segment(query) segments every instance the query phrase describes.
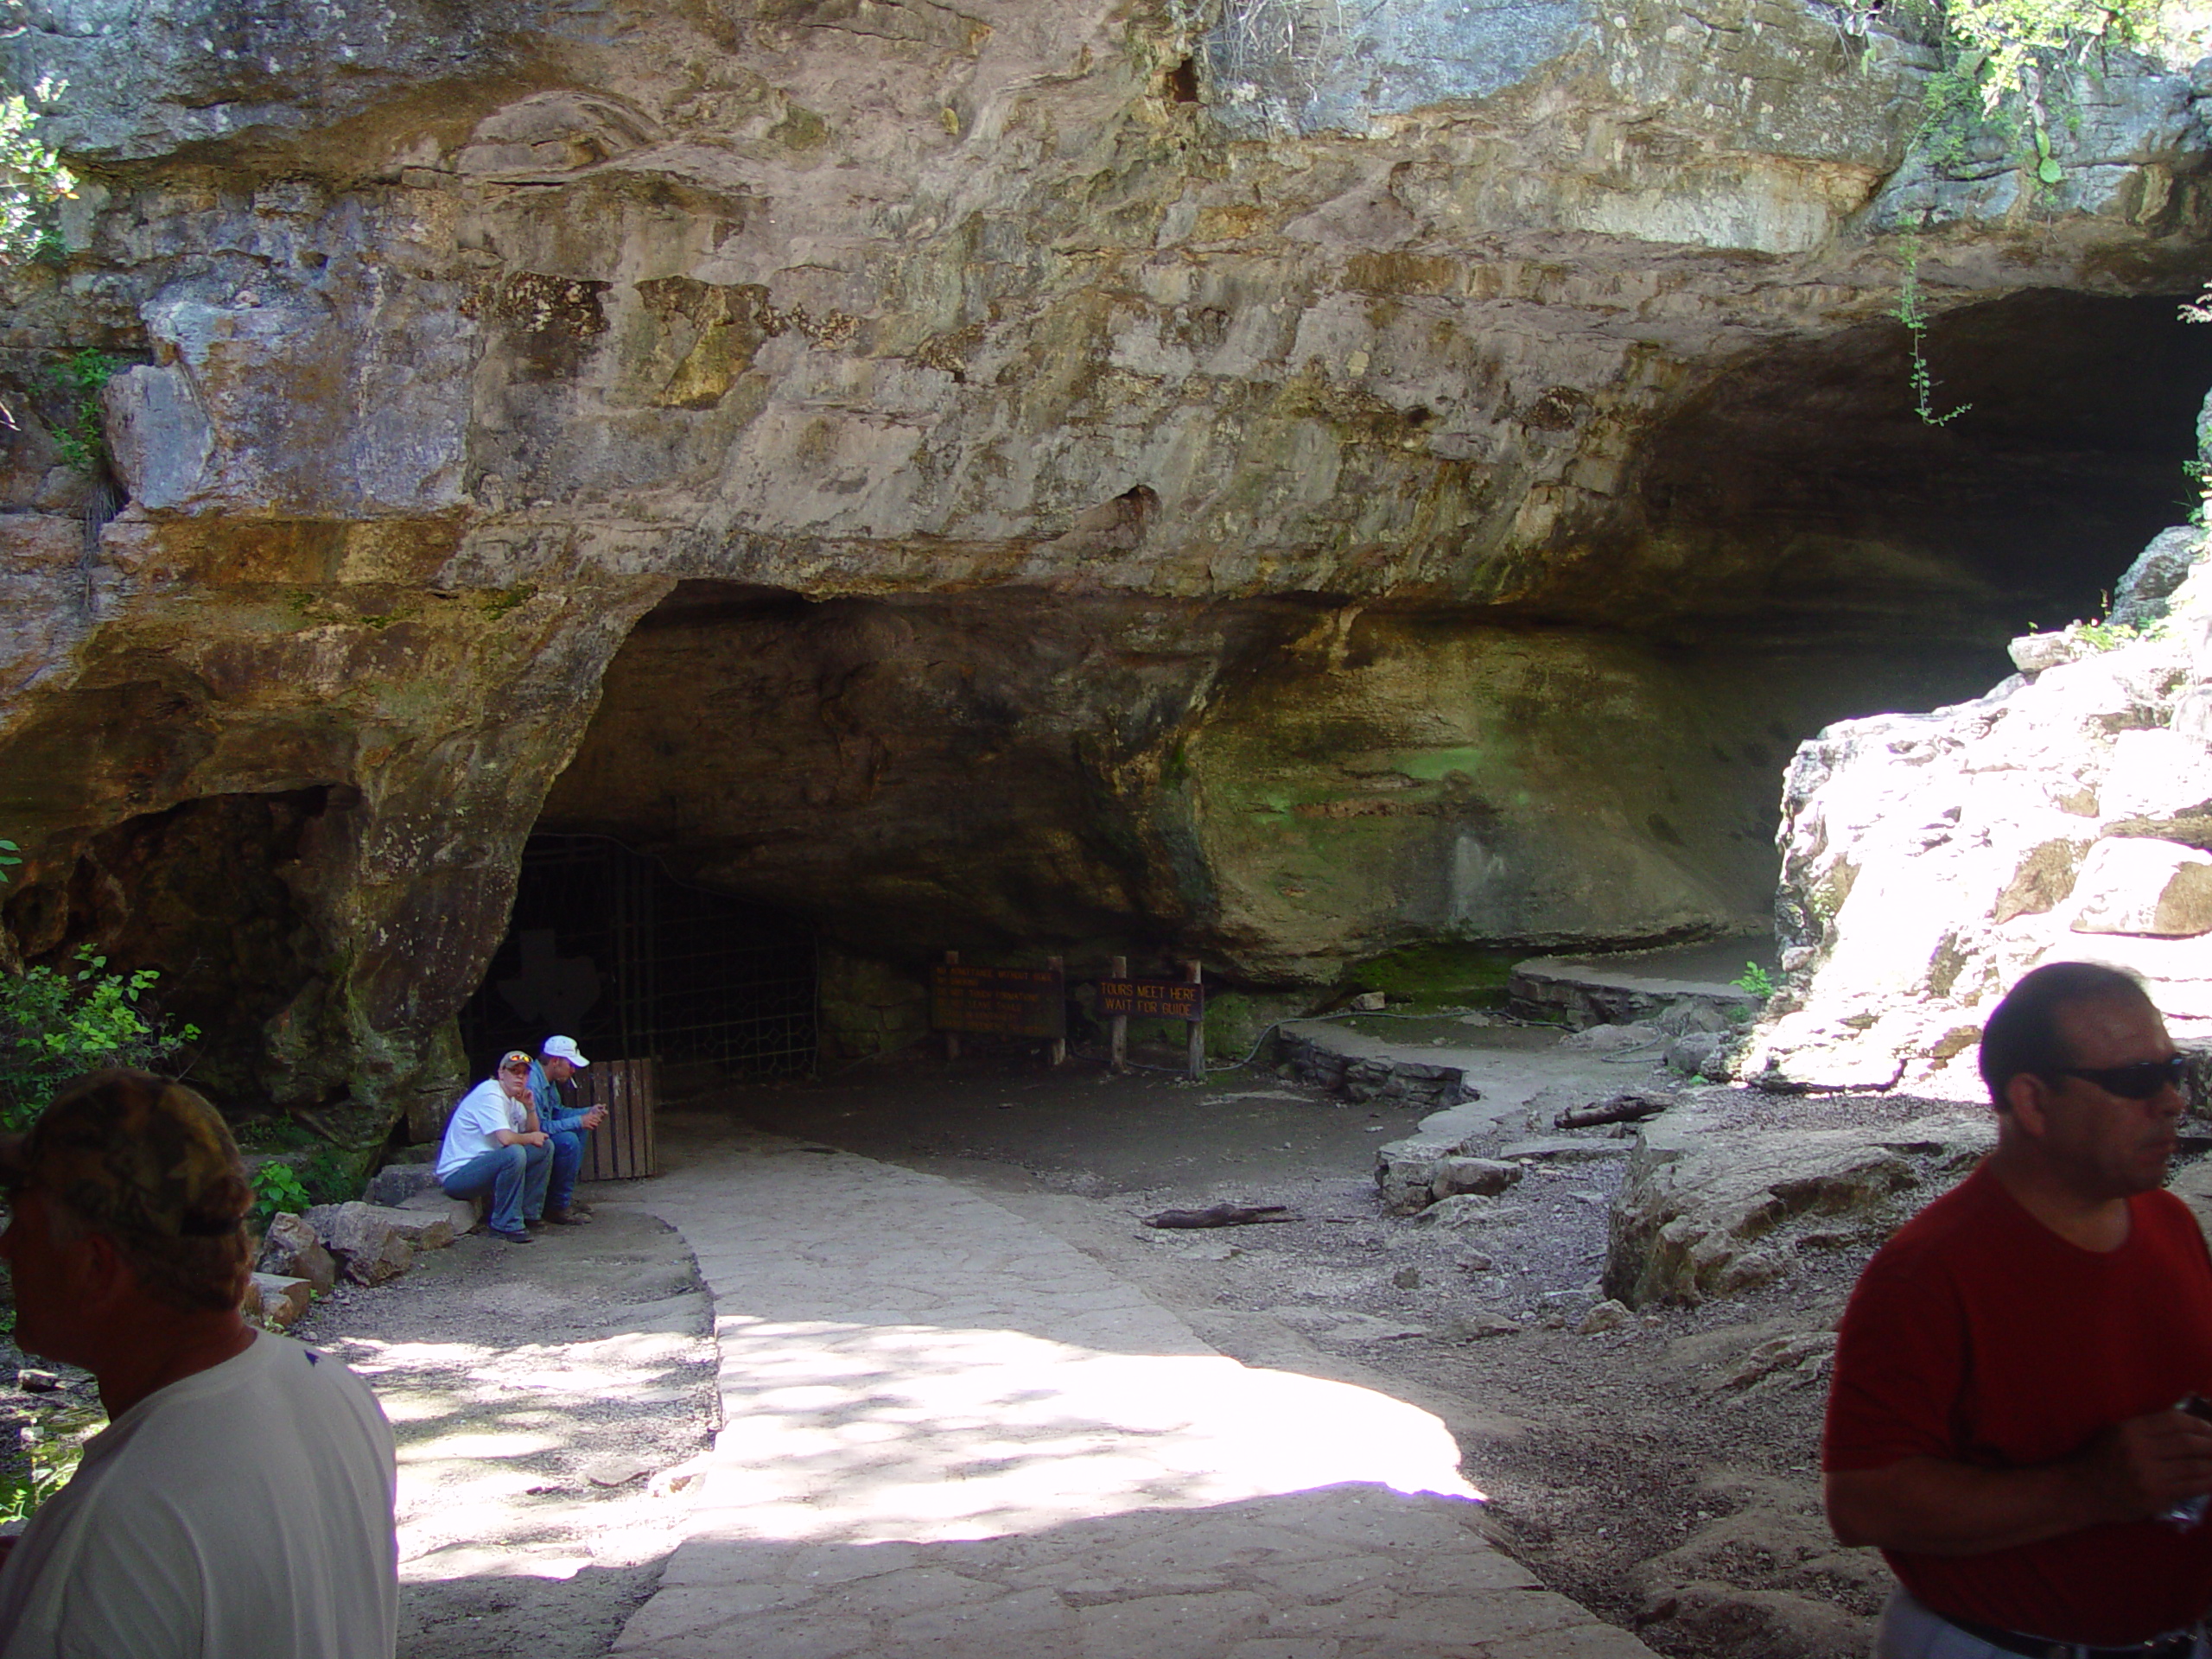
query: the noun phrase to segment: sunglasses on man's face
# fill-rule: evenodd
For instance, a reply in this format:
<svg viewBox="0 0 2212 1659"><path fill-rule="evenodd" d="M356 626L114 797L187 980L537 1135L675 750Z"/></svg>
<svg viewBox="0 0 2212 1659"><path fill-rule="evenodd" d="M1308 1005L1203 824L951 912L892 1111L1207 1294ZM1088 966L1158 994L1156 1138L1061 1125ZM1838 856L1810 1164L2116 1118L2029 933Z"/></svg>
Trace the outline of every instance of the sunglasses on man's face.
<svg viewBox="0 0 2212 1659"><path fill-rule="evenodd" d="M2188 1068L2187 1058L2178 1054L2162 1060L2145 1061L2109 1068L2063 1068L2051 1075L2055 1077L2080 1077L2115 1096L2133 1100L2146 1100L2169 1087L2185 1090Z"/></svg>

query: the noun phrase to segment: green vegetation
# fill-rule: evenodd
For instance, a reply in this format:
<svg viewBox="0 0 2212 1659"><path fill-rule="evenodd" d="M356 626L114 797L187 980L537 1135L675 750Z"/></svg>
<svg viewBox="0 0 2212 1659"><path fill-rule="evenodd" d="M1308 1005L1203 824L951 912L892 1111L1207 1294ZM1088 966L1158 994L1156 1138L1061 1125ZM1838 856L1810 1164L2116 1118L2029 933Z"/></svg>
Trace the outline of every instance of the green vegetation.
<svg viewBox="0 0 2212 1659"><path fill-rule="evenodd" d="M2165 626L2160 621L2141 627L2101 620L2072 623L2064 632L2092 650L2101 652L2117 649L2129 644L2158 639L2164 636Z"/></svg>
<svg viewBox="0 0 2212 1659"><path fill-rule="evenodd" d="M99 401L100 391L122 365L119 361L96 349L86 348L70 354L49 376L49 385L67 401L67 414L54 428L54 435L60 459L66 465L80 471L95 472L107 467L110 459Z"/></svg>
<svg viewBox="0 0 2212 1659"><path fill-rule="evenodd" d="M59 83L41 81L34 90L31 100L19 95L0 98L0 268L14 266L35 258L57 257L61 251L58 230L53 220L52 204L74 194L76 178L61 164L57 153L35 141L29 131L38 114L32 104L46 105L63 90Z"/></svg>
<svg viewBox="0 0 2212 1659"><path fill-rule="evenodd" d="M1940 20L1942 67L1926 82L1923 120L1916 141L1923 156L1938 175L1957 177L1988 157L1981 140L1991 137L2043 186L2056 187L2067 175L2053 148L2056 130L2077 135L2082 126L2078 80L2098 79L2107 48L2123 48L2177 65L2202 56L2204 43L2191 35L2195 22L2182 6L2162 0L1923 0Z"/></svg>
<svg viewBox="0 0 2212 1659"><path fill-rule="evenodd" d="M1908 331L1911 364L1909 378L1915 396L1916 412L1924 424L1938 428L1967 413L1972 404L1963 404L1939 416L1934 410L1934 382L1923 350L1927 322L1921 303L1917 276L1917 238L1909 233L1901 239L1902 276L1896 315Z"/></svg>
<svg viewBox="0 0 2212 1659"><path fill-rule="evenodd" d="M499 620L536 596L536 585L524 583L503 590L495 590L483 600L484 609L489 620Z"/></svg>
<svg viewBox="0 0 2212 1659"><path fill-rule="evenodd" d="M254 1212L255 1225L264 1228L279 1212L302 1213L313 1202L293 1166L279 1159L270 1159L253 1172L252 1183L257 1200Z"/></svg>
<svg viewBox="0 0 2212 1659"><path fill-rule="evenodd" d="M1771 998L1777 988L1770 972L1757 963L1746 962L1744 973L1729 982L1736 988L1761 998Z"/></svg>
<svg viewBox="0 0 2212 1659"><path fill-rule="evenodd" d="M25 1128L61 1084L87 1071L111 1066L153 1067L199 1038L199 1030L188 1024L175 1027L140 1004L159 976L157 970L142 968L128 974L106 972L106 958L86 945L77 952L75 972L35 965L18 976L0 976L0 1128Z"/></svg>
<svg viewBox="0 0 2212 1659"><path fill-rule="evenodd" d="M1503 952L1471 944L1440 942L1407 946L1359 964L1346 976L1347 981L1363 991L1382 990L1395 1003L1403 1001L1419 1006L1483 1008L1503 1007L1513 963L1526 953Z"/></svg>
<svg viewBox="0 0 2212 1659"><path fill-rule="evenodd" d="M80 1446L43 1445L32 1448L33 1458L22 1475L0 1476L0 1521L23 1521L67 1483L81 1455Z"/></svg>

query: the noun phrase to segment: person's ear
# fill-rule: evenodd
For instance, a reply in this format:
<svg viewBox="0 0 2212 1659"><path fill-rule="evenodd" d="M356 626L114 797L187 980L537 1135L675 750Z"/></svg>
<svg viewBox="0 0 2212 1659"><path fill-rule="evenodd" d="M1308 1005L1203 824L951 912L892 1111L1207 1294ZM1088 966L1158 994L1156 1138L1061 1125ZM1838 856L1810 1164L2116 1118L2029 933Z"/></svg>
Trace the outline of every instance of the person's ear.
<svg viewBox="0 0 2212 1659"><path fill-rule="evenodd" d="M87 1230L78 1246L83 1265L81 1285L84 1294L96 1305L135 1288L137 1277L114 1239L103 1231Z"/></svg>
<svg viewBox="0 0 2212 1659"><path fill-rule="evenodd" d="M2048 1128L2047 1102L2050 1090L2048 1083L2031 1072L2018 1073L2006 1083L2004 1092L2005 1103L2016 1122L2025 1133L2036 1138L2043 1137Z"/></svg>

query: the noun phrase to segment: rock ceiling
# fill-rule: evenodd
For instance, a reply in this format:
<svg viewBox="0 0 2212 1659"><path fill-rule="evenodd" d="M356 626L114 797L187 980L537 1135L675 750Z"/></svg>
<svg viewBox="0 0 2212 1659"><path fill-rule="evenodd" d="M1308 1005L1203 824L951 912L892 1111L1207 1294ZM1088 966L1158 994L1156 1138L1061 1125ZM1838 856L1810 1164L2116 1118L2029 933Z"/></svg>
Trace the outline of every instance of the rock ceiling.
<svg viewBox="0 0 2212 1659"><path fill-rule="evenodd" d="M1259 982L1325 982L1346 959L1421 937L1575 944L1756 925L1771 898L1778 766L1827 720L1979 690L2007 633L2085 612L2177 500L2212 346L2172 318L2203 268L2205 134L2191 78L2120 60L2074 87L2058 185L2038 185L1997 137L1942 172L1913 147L1931 48L1816 3L1384 5L1355 28L1312 12L796 0L239 7L211 0L44 0L1 46L17 83L64 82L50 127L86 181L62 218L65 254L13 272L0 389L18 420L0 455L0 827L31 855L5 913L13 950L36 957L92 938L168 968L186 1004L224 1010L221 1072L238 1096L370 1126L454 1081L450 1019L495 944L533 826L613 833L713 886L800 908L855 949L1179 947ZM110 518L52 439L70 410L52 365L87 348L122 365L102 398L121 511ZM1932 429L1914 416L1897 296L1910 264L1935 314L1926 350L1960 421Z"/></svg>

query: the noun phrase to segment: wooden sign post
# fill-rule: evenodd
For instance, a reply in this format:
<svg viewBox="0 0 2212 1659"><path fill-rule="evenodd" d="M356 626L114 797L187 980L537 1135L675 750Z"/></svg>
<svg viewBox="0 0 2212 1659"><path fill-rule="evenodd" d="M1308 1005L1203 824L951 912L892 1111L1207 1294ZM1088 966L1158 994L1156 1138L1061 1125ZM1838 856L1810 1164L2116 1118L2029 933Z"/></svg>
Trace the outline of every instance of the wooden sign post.
<svg viewBox="0 0 2212 1659"><path fill-rule="evenodd" d="M1109 1023L1109 1065L1112 1071L1119 1075L1127 1071L1127 1039L1128 1016L1126 1013L1113 1013ZM1128 957L1117 956L1112 959L1111 968L1113 982L1126 981L1128 975Z"/></svg>
<svg viewBox="0 0 2212 1659"><path fill-rule="evenodd" d="M1203 1083L1205 1074L1205 1050L1203 991L1201 988L1202 968L1198 962L1193 961L1187 964L1187 976L1197 1006L1196 1011L1188 1026L1187 1072L1190 1081Z"/></svg>
<svg viewBox="0 0 2212 1659"><path fill-rule="evenodd" d="M1135 980L1118 976L1098 982L1098 1011L1109 1016L1111 1055L1117 1070L1126 1065L1126 1026L1129 1016L1179 1020L1188 1022L1187 1075L1196 1082L1205 1077L1204 990L1199 963L1192 963L1186 965L1186 978L1182 982ZM1117 971L1127 959L1115 958Z"/></svg>
<svg viewBox="0 0 2212 1659"><path fill-rule="evenodd" d="M1065 966L1063 958L1057 955L1047 957L1048 969L1053 978L1056 988L1060 992L1058 1032L1050 1040L1048 1046L1048 1065L1056 1067L1065 1063L1067 1054L1067 1046L1065 1033Z"/></svg>

